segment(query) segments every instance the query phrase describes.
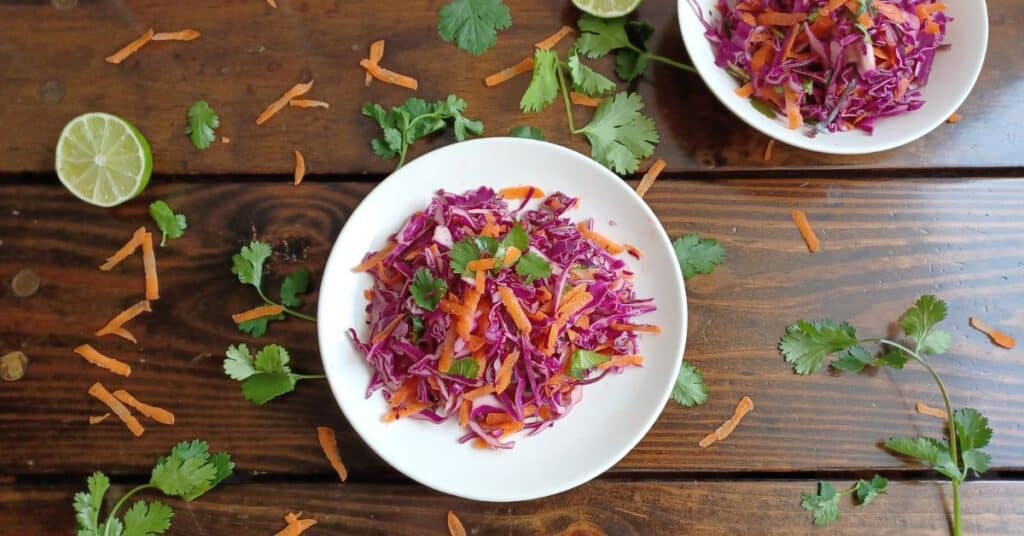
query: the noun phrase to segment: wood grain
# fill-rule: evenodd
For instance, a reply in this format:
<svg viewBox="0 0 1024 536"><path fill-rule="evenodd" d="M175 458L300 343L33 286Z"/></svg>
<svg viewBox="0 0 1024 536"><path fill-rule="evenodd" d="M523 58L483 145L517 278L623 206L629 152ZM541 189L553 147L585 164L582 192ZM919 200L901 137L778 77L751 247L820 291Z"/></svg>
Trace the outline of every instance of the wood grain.
<svg viewBox="0 0 1024 536"><path fill-rule="evenodd" d="M550 140L588 153L585 140L569 135L563 112L557 105L540 114L524 116L517 107L529 77L521 77L496 88L484 88L483 77L532 53L532 45L564 24L574 24L578 14L566 1L522 0L512 4L513 28L500 34L496 48L477 58L441 41L436 32L437 12L443 0L282 2L276 10L257 0L227 2L142 0L133 2L95 0L62 11L43 1L1 3L0 16L6 28L0 41L0 118L7 135L0 143L0 172L52 172L54 147L62 126L71 118L86 111L108 111L135 123L152 143L156 173L187 174L291 173L295 148L305 154L310 174L388 173L395 165L372 156L368 141L379 134L373 122L359 115L359 107L368 100L392 106L413 95L432 100L454 93L469 101L468 115L484 120L488 135L502 135L524 122L541 128ZM761 159L768 138L746 126L717 102L697 76L655 65L637 87L663 134L658 156L668 161L670 171L843 168L864 169L903 169L1023 166L1019 126L1024 117L1024 85L1019 83L1024 63L1016 33L1024 19L1024 4L1018 0L989 1L990 36L987 60L976 88L960 111L964 119L956 125L943 125L916 143L880 154L865 156L828 156L777 145L771 163ZM659 54L685 60L677 23L676 0L649 0L639 9L639 17L658 28L651 47ZM357 61L366 56L369 43L379 38L387 41L384 66L420 79L419 93L378 84L366 89ZM232 141L199 153L183 135L188 107L197 99L206 99L221 117L219 133ZM310 97L331 102L331 110L286 110L258 129L253 121L262 109L295 83L309 79L316 80ZM152 26L162 31L190 27L203 33L195 42L154 42L118 66L107 64L102 59ZM414 147L411 157L452 140L446 135ZM610 73L610 60L597 65ZM581 109L577 121L587 120Z"/></svg>
<svg viewBox="0 0 1024 536"><path fill-rule="evenodd" d="M271 535L285 526L282 517L290 510L319 520L307 534L400 535L446 534L445 515L450 508L460 517L469 534L556 535L571 526L597 527L609 536L628 535L728 534L741 535L823 534L868 535L895 533L906 535L948 535L949 484L937 481L891 482L887 493L866 507L855 506L849 496L840 503L841 518L827 529L812 527L810 514L799 507L800 494L816 490L814 481L722 482L618 482L596 481L555 497L519 503L484 503L457 499L414 486L358 484L258 484L224 485L192 503L168 500L175 511L170 535ZM77 486L46 487L16 486L0 491L0 523L13 534L69 534L75 526L70 504ZM1024 482L970 482L962 488L964 534L1014 535L1024 523ZM108 494L107 509L126 488L118 485ZM850 486L853 482L832 482L838 486Z"/></svg>
<svg viewBox="0 0 1024 536"><path fill-rule="evenodd" d="M942 422L913 412L917 400L940 406L936 388L919 368L858 376L822 374L797 377L774 349L787 324L800 318L850 319L865 336L882 335L918 294L933 293L949 301L953 350L932 360L958 406L973 406L990 416L995 433L991 449L995 469L1019 472L1024 466L1024 436L1018 408L1024 403L1024 360L1019 352L994 348L982 334L966 327L973 314L1020 338L1024 332L1024 221L1020 216L1024 181L891 181L773 180L769 181L658 182L646 197L671 237L692 232L719 239L728 250L728 260L712 274L687 282L690 322L686 358L703 371L712 396L706 406L686 410L671 402L647 437L612 470L612 474L756 474L804 471L920 470L883 451L877 444L893 434L942 434ZM8 186L0 200L0 282L26 267L38 272L43 284L36 297L16 301L5 288L0 299L0 345L3 351L21 349L31 358L23 380L0 385L0 475L83 474L99 466L115 474L140 474L174 442L199 436L234 455L242 474L331 475L316 441L315 425L334 426L353 482L397 479L346 426L324 383L304 382L296 392L261 408L250 405L221 370L223 350L230 344L253 341L235 331L229 315L257 304L255 292L238 284L229 270L231 254L255 235L281 249L283 241L307 244L306 263L318 282L328 251L344 220L371 186L363 183L207 184L199 183L153 184L140 199L112 211L88 207L57 186ZM109 273L95 268L140 225L150 223L145 206L160 198L189 216L187 235L157 252L163 296L152 312L131 321L139 348L111 336L98 341L90 334L142 294L141 261L134 257ZM86 417L104 411L85 391L97 379L112 389L125 387L140 399L175 412L179 421L172 427L150 424L144 437L134 441L116 420L88 427ZM297 372L320 371L314 325L291 319L275 325L260 344L281 343L291 350ZM705 450L697 448L698 439L721 423L743 395L750 395L756 408L728 440ZM84 341L133 365L133 376L124 381L83 362L70 350ZM789 217L790 208L803 208L822 241L822 252L809 255ZM278 257L271 264L271 283L296 267Z"/></svg>

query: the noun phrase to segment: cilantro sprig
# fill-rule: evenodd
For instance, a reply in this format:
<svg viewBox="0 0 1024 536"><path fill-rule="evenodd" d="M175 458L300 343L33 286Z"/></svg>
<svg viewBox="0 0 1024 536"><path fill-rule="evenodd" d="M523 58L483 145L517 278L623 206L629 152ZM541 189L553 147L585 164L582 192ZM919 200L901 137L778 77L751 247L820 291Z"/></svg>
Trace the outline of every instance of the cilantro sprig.
<svg viewBox="0 0 1024 536"><path fill-rule="evenodd" d="M438 31L444 42L453 43L459 48L475 56L481 55L496 43L497 31L509 28L512 22L509 8L500 0L455 0L441 8L439 14Z"/></svg>
<svg viewBox="0 0 1024 536"><path fill-rule="evenodd" d="M693 407L702 405L708 400L708 390L704 382L703 375L696 367L689 363L684 362L681 367L671 394L672 399L684 407Z"/></svg>
<svg viewBox="0 0 1024 536"><path fill-rule="evenodd" d="M275 302L267 297L263 290L263 275L265 263L272 253L271 245L254 239L249 245L242 247L240 251L232 257L232 271L237 277L240 283L253 286L262 300L269 305L281 305L285 314L306 320L316 322L315 318L293 309L304 304L299 296L308 291L310 273L306 268L299 268L283 280L280 289L281 303ZM239 324L239 330L258 338L265 333L269 320L280 320L284 318L283 314L275 317L265 317Z"/></svg>
<svg viewBox="0 0 1024 536"><path fill-rule="evenodd" d="M290 356L286 349L278 345L267 345L253 355L245 344L228 346L223 367L226 375L242 383L241 388L244 398L256 405L262 405L275 398L293 391L298 381L312 379L325 379L325 375L305 375L293 373L290 367Z"/></svg>
<svg viewBox="0 0 1024 536"><path fill-rule="evenodd" d="M672 244L676 257L682 271L683 277L688 280L699 274L709 274L720 264L725 260L726 250L714 239L705 239L696 234L689 234L676 239Z"/></svg>
<svg viewBox="0 0 1024 536"><path fill-rule="evenodd" d="M165 246L167 238L176 239L182 237L187 226L187 220L185 216L181 214L176 214L170 206L161 199L152 203L149 208L150 214L163 234L160 244L161 248Z"/></svg>
<svg viewBox="0 0 1024 536"><path fill-rule="evenodd" d="M219 118L213 110L205 101L199 100L194 103L187 112L188 123L185 129L185 133L189 138L193 146L200 150L205 150L216 140L215 130L220 125Z"/></svg>
<svg viewBox="0 0 1024 536"><path fill-rule="evenodd" d="M158 489L167 496L180 498L186 501L195 500L231 475L234 465L227 453L211 455L206 442L197 439L190 442L182 442L173 447L169 456L159 458L152 471L149 483L138 486L123 494L110 510L105 521L100 522L100 515L105 496L110 487L109 477L98 471L87 478L87 490L75 494L73 503L79 536L145 536L163 533L170 528L173 511L170 507L158 501L147 502L143 500L136 501L119 519L118 513L127 500L138 492L148 489Z"/></svg>
<svg viewBox="0 0 1024 536"><path fill-rule="evenodd" d="M495 269L514 268L516 273L525 280L526 284L532 284L536 280L544 280L551 276L553 272L549 261L535 253L528 251L530 240L529 235L519 222L515 222L506 235L500 242L494 238L488 237L467 237L454 244L450 253L450 266L456 274L465 277L473 277L475 273L467 268L468 263L485 257L492 257L498 260L499 266ZM516 248L522 253L515 262L508 266L500 265L510 247Z"/></svg>
<svg viewBox="0 0 1024 536"><path fill-rule="evenodd" d="M467 103L454 95L449 95L446 99L431 103L418 98L410 98L400 106L386 110L378 104L366 103L362 109L362 113L375 121L382 130L382 138L376 138L371 141L371 147L375 155L386 160L398 158L397 168L401 167L405 162L409 146L416 141L443 130L451 123L456 141L464 141L470 135L480 136L485 130L482 122L470 119L463 115L467 107Z"/></svg>
<svg viewBox="0 0 1024 536"><path fill-rule="evenodd" d="M971 471L978 476L990 467L990 457L983 449L989 444L992 434L987 418L975 409L961 408L954 412L947 389L927 358L948 351L952 341L950 334L936 327L947 317L947 304L931 295L923 295L901 317L899 323L905 338L904 342L883 338L859 338L856 329L849 323L839 323L829 320L799 321L788 327L786 335L780 340L779 348L786 361L792 365L797 374L809 374L821 370L829 356L834 357L828 365L840 371L859 372L869 367L900 369L911 359L921 365L935 381L944 402L947 415L947 441L929 437L891 437L884 444L890 451L922 462L951 480L953 492L953 531L955 535L961 534L961 514L959 488ZM863 346L870 343L878 343L882 349L874 355ZM826 520L832 511L825 507L822 511L814 510L816 522L820 514Z"/></svg>
<svg viewBox="0 0 1024 536"><path fill-rule="evenodd" d="M616 52L616 73L623 81L630 81L644 73L649 61L659 62L693 74L698 73L694 67L648 51L646 45L654 30L649 24L637 21L630 21L623 17L607 19L583 14L577 22L581 35L576 41L574 47L590 59L596 59L613 52Z"/></svg>
<svg viewBox="0 0 1024 536"><path fill-rule="evenodd" d="M827 525L839 519L839 502L842 497L849 494L855 494L858 505L866 506L880 495L886 493L888 482L886 478L876 474L870 481L861 479L851 487L841 491L837 490L833 485L827 482L818 482L818 493L806 493L802 495L801 507L812 513L814 524L821 526Z"/></svg>

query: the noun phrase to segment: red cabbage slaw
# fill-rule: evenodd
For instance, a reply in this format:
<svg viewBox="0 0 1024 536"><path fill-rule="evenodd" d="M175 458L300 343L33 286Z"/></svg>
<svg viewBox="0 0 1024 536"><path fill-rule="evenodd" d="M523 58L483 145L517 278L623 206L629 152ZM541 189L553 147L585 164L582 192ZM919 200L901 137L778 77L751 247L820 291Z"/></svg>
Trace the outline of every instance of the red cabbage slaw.
<svg viewBox="0 0 1024 536"><path fill-rule="evenodd" d="M565 215L579 206L580 200L558 192L546 197L534 187L506 189L500 193L484 186L460 195L439 190L425 209L412 215L381 251L368 253L354 271L366 271L373 279L372 289L366 291L369 338L363 341L353 328L347 333L373 370L366 397L382 389L390 405L384 421L407 417L439 423L456 416L467 432L458 440L483 448L512 448L516 442L506 439L518 431L537 434L568 414L581 398L581 387L643 362L638 353L639 332L661 332L657 327L634 323L636 317L656 310L652 299L637 298L632 283L634 275L620 256L626 251L639 258L636 248L620 245L592 230L593 221L574 223ZM510 206L508 192L526 190L522 200ZM528 209L532 199L542 199L535 208ZM421 288L430 288L432 295L424 295Z"/></svg>
<svg viewBox="0 0 1024 536"><path fill-rule="evenodd" d="M694 0L689 0L706 28L705 35L714 50L716 65L727 70L742 86L735 92L742 97L749 97L755 108L772 118L783 115L792 130L811 124L808 134L859 129L871 135L877 120L919 109L924 103L919 90L927 84L936 50L942 45L950 19L944 12L946 5L931 0L718 0L716 25L710 24Z"/></svg>

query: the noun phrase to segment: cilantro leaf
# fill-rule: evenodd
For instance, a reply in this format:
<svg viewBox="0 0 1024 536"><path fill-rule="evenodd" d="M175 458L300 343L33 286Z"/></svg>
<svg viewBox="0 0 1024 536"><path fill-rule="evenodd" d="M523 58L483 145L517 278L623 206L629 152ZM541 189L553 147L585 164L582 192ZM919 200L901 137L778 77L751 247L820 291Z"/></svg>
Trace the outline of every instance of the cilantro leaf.
<svg viewBox="0 0 1024 536"><path fill-rule="evenodd" d="M253 356L246 345L228 346L223 367L226 374L231 378L242 382L241 388L244 398L257 405L262 405L279 396L293 391L298 381L306 379L324 378L324 376L311 376L292 373L290 365L290 356L286 349L278 345L267 345Z"/></svg>
<svg viewBox="0 0 1024 536"><path fill-rule="evenodd" d="M777 116L775 109L771 105L764 101L760 99L756 98L750 98L749 101L754 109L759 112L763 115L771 119L775 119Z"/></svg>
<svg viewBox="0 0 1024 536"><path fill-rule="evenodd" d="M75 493L73 505L76 514L76 518L79 534L100 534L101 526L98 519L104 496L111 485L108 477L101 472L97 471L87 478L87 491Z"/></svg>
<svg viewBox="0 0 1024 536"><path fill-rule="evenodd" d="M837 324L829 320L820 320L815 322L799 321L789 326L786 334L779 343L780 350L787 362L793 365L796 373L805 375L820 370L824 358L830 354L853 347L858 343L855 329L847 323Z"/></svg>
<svg viewBox="0 0 1024 536"><path fill-rule="evenodd" d="M691 364L684 362L681 367L671 394L673 400L685 407L692 407L702 405L708 400L708 391L701 372Z"/></svg>
<svg viewBox="0 0 1024 536"><path fill-rule="evenodd" d="M639 167L639 161L652 155L656 144L660 141L654 122L651 118L641 113L644 106L643 100L638 94L622 92L602 101L589 124L579 130L589 141L592 147L592 157L600 163L620 174L634 173Z"/></svg>
<svg viewBox="0 0 1024 536"><path fill-rule="evenodd" d="M625 28L629 42L634 46L629 48L621 48L616 51L615 67L617 76L624 81L631 81L645 72L650 55L647 51L646 43L653 34L654 28L649 24L639 21L628 21Z"/></svg>
<svg viewBox="0 0 1024 536"><path fill-rule="evenodd" d="M148 504L141 500L134 503L124 514L124 531L122 536L149 536L157 534L163 534L171 525L171 519L173 515L173 511L169 506L157 501Z"/></svg>
<svg viewBox="0 0 1024 536"><path fill-rule="evenodd" d="M876 474L869 482L862 479L857 482L854 489L858 502L863 506L870 504L878 495L886 493L888 482L886 478Z"/></svg>
<svg viewBox="0 0 1024 536"><path fill-rule="evenodd" d="M235 465L225 453L210 456L206 442L198 440L182 442L172 448L170 456L160 458L152 471L150 484L169 495L192 501L211 489L230 475Z"/></svg>
<svg viewBox="0 0 1024 536"><path fill-rule="evenodd" d="M521 99L520 104L521 111L529 113L541 111L553 102L558 95L559 87L558 75L559 59L555 51L536 49L531 81Z"/></svg>
<svg viewBox="0 0 1024 536"><path fill-rule="evenodd" d="M161 199L152 203L149 208L150 214L162 232L161 248L165 246L167 238L176 239L181 237L187 227L186 216L179 214L175 214L169 205Z"/></svg>
<svg viewBox="0 0 1024 536"><path fill-rule="evenodd" d="M493 253L494 257L501 261L505 256L509 247L514 247L520 250L520 252L526 252L529 246L529 236L520 224L516 222L509 231Z"/></svg>
<svg viewBox="0 0 1024 536"><path fill-rule="evenodd" d="M631 43L626 32L626 18L622 17L605 19L588 14L583 14L577 22L580 32L580 36L573 47L591 59L597 59L617 49L629 47Z"/></svg>
<svg viewBox="0 0 1024 536"><path fill-rule="evenodd" d="M479 372L479 366L475 359L471 358L456 359L452 361L449 369L446 375L459 376L469 379L476 379Z"/></svg>
<svg viewBox="0 0 1024 536"><path fill-rule="evenodd" d="M482 122L465 117L463 113L467 107L466 101L450 94L445 100L430 103L418 98L407 99L402 105L386 110L378 104L365 104L362 109L362 114L372 119L382 129L383 138L371 140L371 147L375 155L387 160L398 157L398 167L404 164L408 147L414 142L444 129L451 120L456 140L463 141L470 135L481 135L485 130Z"/></svg>
<svg viewBox="0 0 1024 536"><path fill-rule="evenodd" d="M930 465L936 471L953 480L962 481L962 475L951 457L948 446L931 438L918 436L913 438L905 437L894 437L887 440L885 444L886 448L899 454L913 458Z"/></svg>
<svg viewBox="0 0 1024 536"><path fill-rule="evenodd" d="M673 241L673 248L683 274L684 279L690 279L698 274L710 274L716 266L724 261L726 253L725 249L714 239L702 239L698 234L688 234Z"/></svg>
<svg viewBox="0 0 1024 536"><path fill-rule="evenodd" d="M204 100L199 100L194 103L187 112L188 123L185 128L185 133L189 138L194 147L200 150L205 150L214 142L216 138L214 130L219 127L219 119L210 106Z"/></svg>
<svg viewBox="0 0 1024 536"><path fill-rule="evenodd" d="M516 273L520 276L525 278L525 283L530 284L537 279L544 280L551 276L552 270L550 263L542 257L531 252L521 256L516 264Z"/></svg>
<svg viewBox="0 0 1024 536"><path fill-rule="evenodd" d="M254 240L247 246L243 246L238 254L235 254L232 258L232 273L236 274L241 283L251 285L261 291L264 262L270 257L272 250L270 246L266 243Z"/></svg>
<svg viewBox="0 0 1024 536"><path fill-rule="evenodd" d="M287 374L291 372L289 365L290 357L286 349L276 344L272 344L264 347L258 352L253 360L253 363L256 371L264 373L282 373Z"/></svg>
<svg viewBox="0 0 1024 536"><path fill-rule="evenodd" d="M577 52L574 50L569 57L567 64L568 69L575 90L588 96L595 97L601 96L615 89L615 83L595 71L581 62Z"/></svg>
<svg viewBox="0 0 1024 536"><path fill-rule="evenodd" d="M428 268L422 267L414 273L410 292L417 305L426 310L433 311L444 297L448 291L448 287L445 281L439 278L435 278Z"/></svg>
<svg viewBox="0 0 1024 536"><path fill-rule="evenodd" d="M271 373L261 372L247 378L242 384L242 392L245 399L260 406L277 397L292 392L295 388L298 379L294 374L280 373Z"/></svg>
<svg viewBox="0 0 1024 536"><path fill-rule="evenodd" d="M423 334L425 330L425 326L423 321L420 317L412 316L410 319L411 327L413 335L413 342L418 344L419 341Z"/></svg>
<svg viewBox="0 0 1024 536"><path fill-rule="evenodd" d="M979 475L989 469L991 463L991 459L990 455L978 449L963 452L961 457L963 461L965 474L969 471L974 471L975 475Z"/></svg>
<svg viewBox="0 0 1024 536"><path fill-rule="evenodd" d="M261 337L266 333L268 325L270 321L280 321L286 317L282 314L274 316L268 316L246 321L237 325L239 331L250 335L255 338Z"/></svg>
<svg viewBox="0 0 1024 536"><path fill-rule="evenodd" d="M947 317L947 307L945 302L937 299L934 295L924 295L917 300L914 306L907 310L900 320L900 325L908 337L915 341L918 352L926 354L941 354L948 350L951 344L951 336L946 332L932 329L940 322Z"/></svg>
<svg viewBox="0 0 1024 536"><path fill-rule="evenodd" d="M540 129L526 125L521 125L511 129L509 132L509 137L514 137L532 139L542 141L547 141Z"/></svg>
<svg viewBox="0 0 1024 536"><path fill-rule="evenodd" d="M584 380L585 372L602 363L610 361L611 357L593 351L578 349L572 354L569 375L579 380Z"/></svg>
<svg viewBox="0 0 1024 536"><path fill-rule="evenodd" d="M873 363L871 355L863 348L859 346L854 346L840 352L837 359L831 363L831 366L837 369L850 372L859 372L869 365Z"/></svg>
<svg viewBox="0 0 1024 536"><path fill-rule="evenodd" d="M991 439L993 432L988 423L988 419L978 411L972 408L962 408L954 411L954 421L959 447L963 451L983 448L987 446Z"/></svg>
<svg viewBox="0 0 1024 536"><path fill-rule="evenodd" d="M834 486L826 482L819 482L818 494L804 493L802 496L801 507L808 511L812 512L815 525L822 526L827 525L837 520L839 516L838 506L840 495Z"/></svg>
<svg viewBox="0 0 1024 536"><path fill-rule="evenodd" d="M895 369L902 369L906 363L907 359L902 350L898 348L890 348L875 359L874 364L877 366L884 366Z"/></svg>
<svg viewBox="0 0 1024 536"><path fill-rule="evenodd" d="M230 378L241 381L257 373L252 356L246 344L240 344L236 346L232 345L227 348L225 360L223 366L224 371Z"/></svg>
<svg viewBox="0 0 1024 536"><path fill-rule="evenodd" d="M475 56L479 56L496 43L497 31L509 28L512 22L509 8L500 0L454 0L440 9L440 19L438 23L438 31L444 41L450 43L454 42L457 46Z"/></svg>
<svg viewBox="0 0 1024 536"><path fill-rule="evenodd" d="M309 270L304 267L300 267L283 280L280 291L282 305L286 307L300 307L304 302L297 295L307 293L309 284L310 274Z"/></svg>
<svg viewBox="0 0 1024 536"><path fill-rule="evenodd" d="M471 277L475 274L466 267L469 262L480 259L480 250L474 240L471 237L467 237L454 244L449 254L450 258L450 265L453 271L458 275Z"/></svg>

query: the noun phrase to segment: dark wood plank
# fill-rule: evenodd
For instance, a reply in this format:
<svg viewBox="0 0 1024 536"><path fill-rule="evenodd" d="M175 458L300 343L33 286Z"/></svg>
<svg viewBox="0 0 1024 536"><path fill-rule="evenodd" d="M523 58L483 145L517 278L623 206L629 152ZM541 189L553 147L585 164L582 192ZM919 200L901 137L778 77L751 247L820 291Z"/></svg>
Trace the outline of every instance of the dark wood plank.
<svg viewBox="0 0 1024 536"><path fill-rule="evenodd" d="M1024 465L1024 437L1018 409L1024 402L1024 364L1020 352L997 349L966 324L974 313L1019 337L1024 333L1024 221L1020 217L1024 181L774 181L658 182L647 198L671 236L694 232L722 240L730 257L714 274L689 281L690 328L686 358L704 371L712 396L704 408L684 409L671 402L650 434L612 472L709 473L885 469L898 471L909 467L876 445L892 434L941 433L941 422L913 413L917 400L939 405L938 394L925 373L916 368L870 376L795 375L774 348L786 325L799 318L829 317L854 321L864 336L881 335L917 295L932 292L949 301L953 351L933 360L958 405L976 407L991 417L995 435L991 449L995 468L1019 471ZM151 186L140 199L112 211L87 207L57 186L9 186L0 197L0 282L26 266L41 274L42 288L36 297L16 302L4 285L0 313L0 349L22 349L32 359L25 379L0 386L0 474L86 473L98 466L117 474L139 474L175 441L199 436L234 454L242 473L330 474L315 441L315 425L334 425L355 482L395 477L347 428L324 383L301 384L295 393L261 408L250 405L220 369L225 347L249 339L236 331L228 315L256 304L253 291L238 284L229 271L230 255L254 235L273 244L298 239L308 243L307 264L317 282L334 236L370 184L340 183L207 185L200 183ZM145 206L160 197L189 216L187 236L158 252L163 294L153 313L131 323L142 348L109 337L97 342L91 333L142 294L141 265L136 257L108 274L95 268L141 224L150 223ZM102 409L85 391L97 379L114 388L125 386L142 399L178 412L174 428L151 425L143 438L134 441L117 421L89 427L84 420ZM262 343L278 342L290 348L299 372L320 371L314 325L294 320L274 325ZM725 418L742 395L751 395L757 408L727 442L702 451L696 442ZM127 382L82 362L70 349L85 341L130 362L135 371ZM788 217L792 206L806 210L824 245L821 254L809 255ZM277 257L271 280L294 268Z"/></svg>
<svg viewBox="0 0 1024 536"><path fill-rule="evenodd" d="M609 535L746 534L873 534L897 532L906 535L948 534L949 485L943 482L891 482L887 493L867 507L856 507L849 497L841 503L841 517L829 530L812 527L810 515L799 507L801 493L815 490L816 483L798 481L645 483L597 481L551 498L519 503L483 503L456 499L415 486L355 484L257 484L225 485L192 503L168 502L176 511L169 534L272 534L284 527L283 514L300 511L320 521L308 534L366 534L399 535L447 534L445 517L449 508L458 514L469 534L554 535L572 526L596 528ZM71 505L75 487L42 487L16 486L0 492L0 523L14 534L68 534L75 528ZM962 488L963 515L962 524L965 534L1014 534L1024 523L1024 482L970 482ZM109 496L115 499L128 488L118 485Z"/></svg>
<svg viewBox="0 0 1024 536"><path fill-rule="evenodd" d="M565 2L525 0L512 4L514 27L501 35L495 49L477 59L441 41L436 32L437 10L444 2L344 1L327 2L283 1L276 11L257 0L222 2L144 0L130 3L96 0L58 11L48 2L4 2L0 8L6 31L0 45L0 69L5 75L0 90L0 116L8 135L0 145L0 172L52 172L54 146L62 126L73 116L88 111L109 111L136 123L153 145L157 173L289 173L293 166L292 149L302 149L311 173L389 172L394 166L371 155L368 144L378 128L357 112L364 101L397 104L414 93L378 84L366 89L358 63L373 40L387 39L386 66L418 77L422 83L418 96L433 100L454 92L469 101L469 115L485 120L489 135L501 135L524 121L540 127L553 142L589 152L585 140L568 135L563 111L556 106L538 115L522 116L517 105L528 81L525 76L492 90L484 87L481 78L530 54L533 43L565 24L574 24L578 13ZM1024 4L1016 0L989 1L991 32L987 60L978 85L962 109L962 123L943 126L914 144L874 156L827 156L779 146L770 164L761 160L767 138L744 125L716 101L697 76L655 66L638 87L663 135L657 154L668 161L670 171L701 170L841 168L1018 167L1024 165L1020 151L1013 150L1022 118L1024 60L1016 33L1024 14ZM222 118L220 131L232 141L199 154L182 133L188 106L197 99L207 99ZM638 15L658 28L652 47L668 57L685 58L677 24L675 0L649 0ZM253 121L262 109L294 83L310 78L317 82L310 96L331 102L331 110L287 111L259 129ZM119 66L107 64L102 59L152 26L164 31L193 26L204 34L193 43L154 43ZM413 156L451 140L447 135L415 147Z"/></svg>

